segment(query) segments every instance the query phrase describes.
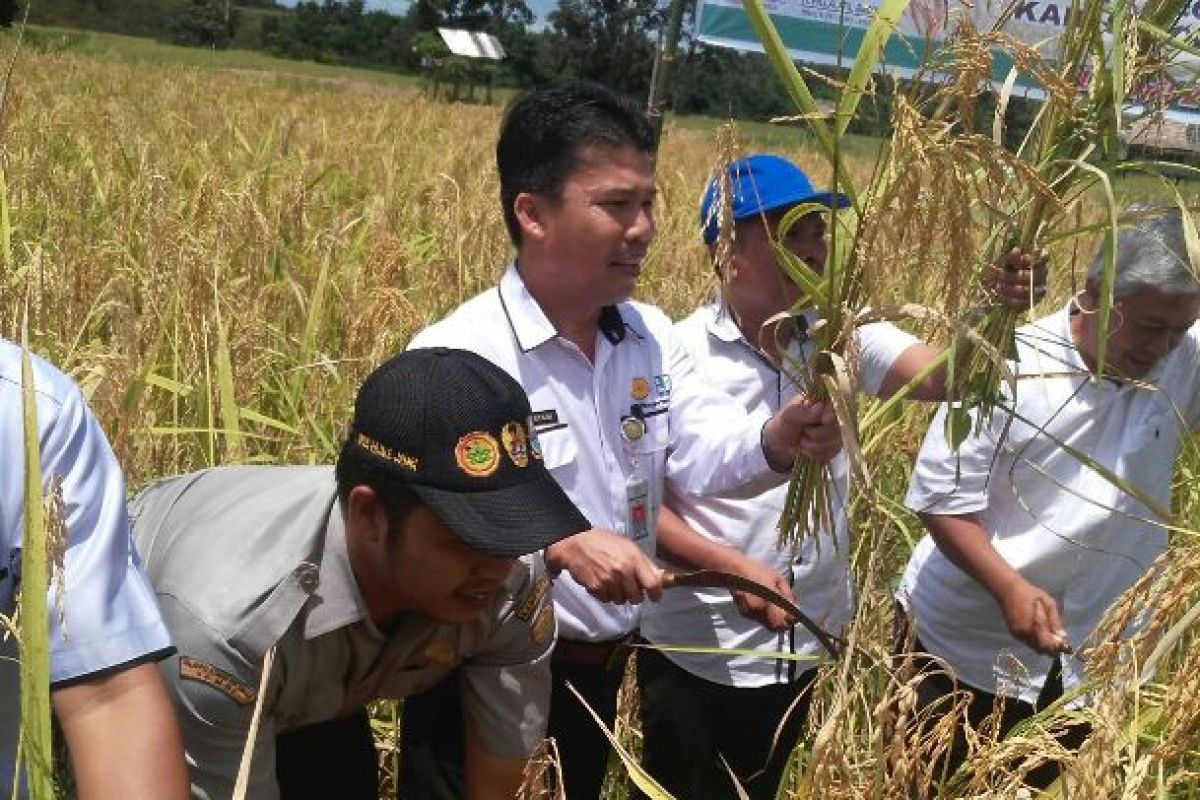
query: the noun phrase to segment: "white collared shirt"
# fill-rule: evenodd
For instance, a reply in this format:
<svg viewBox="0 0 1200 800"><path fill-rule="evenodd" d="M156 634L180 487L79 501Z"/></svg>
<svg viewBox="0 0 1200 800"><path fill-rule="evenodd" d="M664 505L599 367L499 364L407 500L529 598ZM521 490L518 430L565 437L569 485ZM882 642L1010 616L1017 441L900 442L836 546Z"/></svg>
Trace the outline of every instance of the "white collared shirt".
<svg viewBox="0 0 1200 800"><path fill-rule="evenodd" d="M1077 650L1092 643L1087 640L1111 603L1146 571L1167 546L1166 532L1143 519L1155 516L1145 506L1063 448L1055 439L1090 457L1164 507L1169 505L1173 469L1182 436L1200 420L1200 328L1194 326L1178 347L1161 360L1142 385L1094 380L1072 342L1069 307L1018 330L1016 417L1004 438L1000 437L1008 415L998 410L981 434L969 436L954 455L944 435L946 406L939 411L924 440L905 503L913 510L946 515L974 514L1005 561L1057 600L1068 637ZM962 681L978 689L1034 702L1053 661L1013 638L995 601L982 586L949 561L927 534L917 546L904 573L898 596L909 608L925 649L947 660ZM1063 655L1063 680L1067 689L1081 682L1083 665L1077 657Z"/></svg>
<svg viewBox="0 0 1200 800"><path fill-rule="evenodd" d="M840 453L831 464L835 531L807 538L800 544L780 550L777 528L788 486L758 481L733 490L696 497L669 493L668 503L694 530L713 541L736 548L749 557L772 566L789 579L803 611L826 631L840 635L853 613L846 506L849 484L846 456ZM778 634L739 613L728 590L678 588L665 593L661 602L646 607L642 629L648 639L657 644L692 645L808 655L818 662L825 651L803 625ZM748 343L720 300L702 307L676 325L677 334L692 355L705 382L728 393L750 412L773 414L799 392L794 369L779 369L760 351ZM813 664L751 656L698 654L665 651L666 656L693 674L722 685L752 687L792 680ZM918 340L887 322L859 327L856 337L860 383L865 392L875 395L895 359ZM812 343L791 340L789 359L811 360Z"/></svg>
<svg viewBox="0 0 1200 800"><path fill-rule="evenodd" d="M606 310L598 332L594 364L568 339L561 337L511 265L498 285L463 304L443 320L418 334L408 347L448 347L475 351L512 375L528 393L540 447L547 467L593 526L629 535L627 491L636 469L648 482L648 535L639 542L653 554L653 532L666 480L684 494L724 490L770 474L776 483L786 478L770 471L761 448L761 429L767 418L763 413L749 415L723 394L706 385L673 332L670 320L656 307L628 301ZM564 571L553 583L560 635L569 639L599 641L621 637L639 626L640 607L599 602ZM622 436L622 419L639 414L646 424L645 434L631 443Z"/></svg>
<svg viewBox="0 0 1200 800"><path fill-rule="evenodd" d="M141 572L129 533L123 476L103 433L74 382L36 355L32 360L44 489L59 478L67 538L62 582L50 588L50 683L75 679L152 656L165 655L171 644L148 582ZM24 437L20 347L0 338L0 614L11 615L16 598L24 525ZM14 639L0 636L0 782L0 786L10 786L15 752L19 675ZM58 614L61 588L63 617Z"/></svg>

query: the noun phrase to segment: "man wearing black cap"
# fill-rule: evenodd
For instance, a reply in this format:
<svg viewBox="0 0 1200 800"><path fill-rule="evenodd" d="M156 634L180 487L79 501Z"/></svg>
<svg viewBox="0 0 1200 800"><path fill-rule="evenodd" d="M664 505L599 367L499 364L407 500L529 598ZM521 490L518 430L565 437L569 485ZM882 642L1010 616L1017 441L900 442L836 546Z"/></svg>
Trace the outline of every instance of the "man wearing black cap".
<svg viewBox="0 0 1200 800"><path fill-rule="evenodd" d="M377 798L376 758L364 703L375 698L399 698L430 687L459 665L466 733L466 798L512 798L526 760L543 738L550 690L549 663L556 626L541 558L528 555L590 526L551 477L543 463L524 392L502 371L469 352L435 349L399 355L369 375L357 398L352 425L335 467L229 467L172 478L148 488L132 505L134 535L179 653L164 663L183 729L193 797L226 798L243 782L252 798Z"/></svg>

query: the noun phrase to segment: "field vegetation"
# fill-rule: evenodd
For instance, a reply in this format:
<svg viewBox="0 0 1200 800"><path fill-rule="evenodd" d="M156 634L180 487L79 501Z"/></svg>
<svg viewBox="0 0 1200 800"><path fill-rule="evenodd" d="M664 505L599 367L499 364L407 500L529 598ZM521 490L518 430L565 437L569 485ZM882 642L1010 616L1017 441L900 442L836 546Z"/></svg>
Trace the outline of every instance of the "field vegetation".
<svg viewBox="0 0 1200 800"><path fill-rule="evenodd" d="M352 71L306 73L265 63L249 68L156 45L153 58L124 54L114 39L107 48L29 47L19 55L0 124L0 260L0 334L17 340L26 313L31 345L81 382L135 488L163 475L224 463L325 463L335 456L360 379L425 325L496 281L511 254L500 213L492 150L500 108L429 101L416 85L368 79ZM853 653L827 670L812 719L814 737L797 754L797 798L902 798L904 787L883 768L897 746L889 732L906 698L890 667L892 582L921 531L899 505L928 413L908 407L891 409L863 431L862 443L878 491L855 507L860 608ZM1129 595L1127 615L1150 609L1156 623L1144 644L1157 653L1158 671L1142 685L1114 651L1099 654L1107 681L1095 711L1100 733L1079 760L1075 797L1200 797L1200 663L1190 622L1200 554L1190 535L1178 535L1163 580ZM703 184L721 154L712 120L673 120L659 158L659 233L637 294L679 318L710 295L716 285L698 236L697 206ZM900 217L865 268L867 301L882 307L906 299L942 309L953 274L908 263ZM983 766L948 797L1013 797L1009 759L1037 758L1057 710L1007 743L984 748ZM761 146L795 159L828 184L828 163L796 129L745 127L736 134L746 152ZM1077 287L1097 234L1052 243L1051 292L1038 312L1056 307ZM1188 529L1200 529L1199 459L1190 447L1180 463L1176 510ZM857 185L869 182L882 141L861 138L845 149L842 160ZM1164 199L1161 184L1146 178L1116 183L1119 201ZM1098 202L1078 212L1097 221L1106 212ZM380 712L381 743L391 737L388 712ZM914 186L913 209L926 201ZM1182 185L1195 203L1196 185Z"/></svg>

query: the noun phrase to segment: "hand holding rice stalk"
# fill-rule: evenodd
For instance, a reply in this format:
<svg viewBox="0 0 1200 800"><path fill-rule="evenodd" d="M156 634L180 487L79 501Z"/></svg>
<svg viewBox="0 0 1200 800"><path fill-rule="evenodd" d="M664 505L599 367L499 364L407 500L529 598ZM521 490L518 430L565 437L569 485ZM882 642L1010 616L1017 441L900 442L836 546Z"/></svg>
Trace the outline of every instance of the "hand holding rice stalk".
<svg viewBox="0 0 1200 800"><path fill-rule="evenodd" d="M852 231L845 223L846 215L820 204L804 203L791 208L781 222L775 247L780 265L806 294L799 304L816 310L821 321L809 331L816 353L812 364L790 364L807 394L813 401L833 403L855 477L864 483L869 480L858 452L854 395L843 355L861 293L860 260L855 257ZM888 40L909 0L884 0L866 36L838 102L832 126L827 123L804 79L791 60L761 0L746 0L745 9L772 63L834 173L831 190L845 195L854 213L861 216L861 205L840 152L840 141L855 113ZM780 541L792 541L804 533L829 528L833 519L829 467L800 457L796 462L780 522ZM795 221L814 211L831 211L829 254L824 270L820 275L780 244Z"/></svg>
<svg viewBox="0 0 1200 800"><path fill-rule="evenodd" d="M1034 74L1048 96L1016 155L1031 167L1030 180L1022 180L1011 204L1005 211L1006 222L993 228L986 244L989 254L1016 249L1033 252L1053 238L1051 231L1081 197L1102 186L1108 211L1108 222L1103 227L1107 251L1099 313L1102 329L1107 329L1112 304L1113 256L1117 226L1117 206L1111 182L1113 175L1131 167L1155 173L1157 166L1119 164L1120 134L1131 89L1157 72L1187 45L1166 35L1187 6L1186 0L1150 0L1137 13L1129 0L1119 0L1113 4L1091 3L1070 16L1057 46L1057 64L1052 67L1018 52L997 112L997 146L1001 117L1019 67ZM973 348L951 380L956 406L949 420L951 442L956 445L969 433L972 416L976 425L985 425L1001 399L1001 366L979 348ZM1011 356L1020 311L999 306L986 313L978 329L983 338L1001 352ZM1013 12L1012 8L998 20L996 34ZM1098 359L1103 372L1105 353L1102 339ZM1085 231L1071 231L1058 239Z"/></svg>
<svg viewBox="0 0 1200 800"><path fill-rule="evenodd" d="M1122 0L1112 9L1113 45L1107 60L1103 31L1105 5L1094 3L1071 17L1059 44L1057 66L1049 68L1033 48L1012 42L1017 66L1006 84L998 108L994 146L981 148L979 163L994 162L1019 179L1016 190L1006 187L998 204L984 207L994 218L984 223L983 256L974 258L978 273L1004 261L1014 252L1033 253L1052 238L1049 230L1096 183L1104 187L1110 213L1106 232L1111 246L1116 231L1116 205L1109 175L1116 171L1117 140L1126 94L1135 79L1164 63L1162 53L1153 50L1180 46L1164 34L1183 8L1183 0L1159 0L1146 6L1137 24L1131 23L1130 0ZM866 486L866 474L857 453L853 395L839 389L838 373L862 292L863 254L885 210L872 207L887 195L909 154L894 148L881 159L861 202L839 153L839 141L853 118L887 43L907 5L907 0L883 0L865 37L840 96L832 125L827 122L759 0L746 0L745 6L768 55L832 169L834 189L847 195L859 224L852 230L834 212L828 266L820 276L778 246L780 263L807 295L805 304L814 307L824 321L812 334L819 356L799 370L814 401L834 402L855 476ZM959 441L969 432L971 418L982 424L1001 400L1005 356L1011 354L1019 310L1000 307L985 312L977 330L959 334L946 357L950 397L957 399L952 440ZM780 526L782 540L794 539L801 530L816 530L831 518L825 468L800 460L796 469ZM1002 150L1000 133L1004 110L1018 70L1034 74L1049 96L1017 155ZM1015 4L997 21L997 27L970 63L948 65L966 82L976 84L992 75L990 49L1007 44L999 30L1015 12ZM975 139L972 119L946 120L956 88L948 87L936 112L928 120L943 141ZM1101 319L1108 321L1112 269L1110 254ZM781 223L781 239L791 223L814 207L799 207ZM1090 69L1096 73L1085 94L1076 90ZM985 177L990 168L983 166L975 177Z"/></svg>

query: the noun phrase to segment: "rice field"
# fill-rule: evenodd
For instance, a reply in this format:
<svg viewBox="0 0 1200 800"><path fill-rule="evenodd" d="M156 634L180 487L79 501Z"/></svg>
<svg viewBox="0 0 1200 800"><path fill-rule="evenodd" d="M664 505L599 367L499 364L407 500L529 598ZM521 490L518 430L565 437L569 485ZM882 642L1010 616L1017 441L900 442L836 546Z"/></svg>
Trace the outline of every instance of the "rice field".
<svg viewBox="0 0 1200 800"><path fill-rule="evenodd" d="M123 55L120 48L27 47L17 59L1 120L0 334L16 340L27 309L31 345L81 382L134 487L163 475L226 463L314 463L333 459L359 380L421 328L496 281L511 253L500 214L492 151L500 108L428 102L418 86L343 70L333 73L266 63L249 67L156 46L154 59ZM860 652L827 670L812 717L813 735L799 752L797 798L900 798L905 790L883 770L894 745L886 733L893 702L904 693L890 678L891 585L921 530L899 505L928 411L895 408L864 433L865 455L880 491L856 506ZM1121 659L1111 654L1099 671L1111 677L1094 710L1101 733L1080 757L1074 797L1200 798L1200 667L1192 629L1170 627L1195 605L1200 553L1189 535L1178 536L1165 582L1130 595L1130 614L1146 603L1158 625L1148 643L1165 642L1157 676L1145 686L1129 692ZM697 203L709 170L720 156L711 120L672 122L659 161L659 232L637 295L681 318L716 287L698 236ZM901 299L944 307L947 276L880 256L869 270L868 302L887 305ZM991 750L994 763L952 797L1012 797L1004 775L1008 759L1039 751L1044 730L1036 724L1024 736ZM1085 237L1054 245L1051 290L1041 310L1053 309L1074 287L1096 240ZM1180 465L1176 509L1189 528L1200 529L1199 460L1189 447ZM827 181L826 163L799 132L772 129L770 146ZM845 158L850 171L863 183L875 168L873 140L861 140ZM1117 184L1121 201L1155 198L1158 186L1149 180ZM901 224L871 252L904 254ZM742 148L754 149L758 127L741 130ZM0 37L0 52L10 53L13 40ZM1183 702L1162 703L1168 690ZM1183 185L1194 203L1196 185Z"/></svg>

